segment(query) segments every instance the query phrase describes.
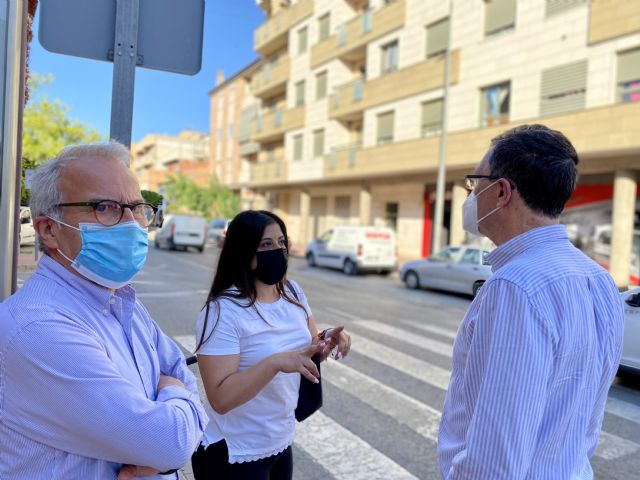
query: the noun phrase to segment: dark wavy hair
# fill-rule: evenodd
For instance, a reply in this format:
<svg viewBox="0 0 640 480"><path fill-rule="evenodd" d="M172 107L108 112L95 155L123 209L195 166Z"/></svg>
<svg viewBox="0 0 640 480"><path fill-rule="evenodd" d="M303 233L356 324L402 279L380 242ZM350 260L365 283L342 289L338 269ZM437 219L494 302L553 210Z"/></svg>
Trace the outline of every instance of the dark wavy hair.
<svg viewBox="0 0 640 480"><path fill-rule="evenodd" d="M224 242L219 256L217 269L203 310L206 310L204 323L196 351L210 338L218 322L220 314L220 307L219 300L225 298L244 308L252 308L266 322L256 306L257 291L255 285L255 276L251 268L251 262L256 253L266 229L271 224L278 224L285 238L285 246L287 253L289 249L289 240L285 224L280 217L270 212L262 210L257 211L250 210L239 213L229 224ZM292 298L285 288L288 283L286 276L276 284L277 291L285 300L303 309L308 321L309 317L304 307L296 298ZM205 338L209 316L210 307L213 302L218 306L216 319L211 333Z"/></svg>

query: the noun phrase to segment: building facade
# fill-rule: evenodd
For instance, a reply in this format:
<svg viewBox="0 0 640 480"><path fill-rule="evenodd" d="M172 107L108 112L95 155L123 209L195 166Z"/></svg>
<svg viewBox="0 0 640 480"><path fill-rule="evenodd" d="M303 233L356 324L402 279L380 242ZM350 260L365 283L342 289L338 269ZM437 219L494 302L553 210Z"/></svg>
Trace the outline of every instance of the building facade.
<svg viewBox="0 0 640 480"><path fill-rule="evenodd" d="M209 172L210 168L209 136L201 132L189 131L184 131L176 136L153 134L147 135L139 142L131 146L132 155L131 168L138 178L141 189L163 193L163 186L170 180L171 176L179 173L194 181L200 186L204 186L208 184L210 176Z"/></svg>
<svg viewBox="0 0 640 480"><path fill-rule="evenodd" d="M337 223L388 225L397 231L400 258L413 258L430 253L446 69L448 73L446 165L445 243L458 244L465 241L460 211L466 195L462 181L464 173L471 173L487 149L492 138L507 129L526 123L541 123L566 133L580 154L580 182L570 207L601 201L610 204L612 272L628 271L636 198L636 169L640 167L640 9L634 0L450 0L300 0L296 1L256 0L268 17L254 35L254 47L262 60L251 76L250 89L256 101L242 110L255 110L248 142L254 149L245 155L250 171L247 187L268 207L283 215L298 252L310 240Z"/></svg>

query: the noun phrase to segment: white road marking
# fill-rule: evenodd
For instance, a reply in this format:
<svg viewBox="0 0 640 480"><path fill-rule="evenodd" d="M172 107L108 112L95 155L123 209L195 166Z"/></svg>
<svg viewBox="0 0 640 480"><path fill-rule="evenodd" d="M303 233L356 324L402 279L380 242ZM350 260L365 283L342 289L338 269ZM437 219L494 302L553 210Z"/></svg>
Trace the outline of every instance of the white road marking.
<svg viewBox="0 0 640 480"><path fill-rule="evenodd" d="M640 450L640 445L612 434L602 431L600 437L598 446L595 452L596 455L606 460L613 460L626 455L634 453Z"/></svg>
<svg viewBox="0 0 640 480"><path fill-rule="evenodd" d="M631 421L640 425L640 407L625 401L609 396L606 405L606 411L620 417L625 420Z"/></svg>
<svg viewBox="0 0 640 480"><path fill-rule="evenodd" d="M188 290L184 291L180 291L158 292L149 292L137 293L136 296L143 299L146 298L164 298L181 297L195 295L205 295L209 292L206 290Z"/></svg>
<svg viewBox="0 0 640 480"><path fill-rule="evenodd" d="M320 412L316 413L303 422L297 425L297 432L295 444L316 460L335 478L339 480L401 480L418 479L416 477L392 460L374 448L365 441Z"/></svg>

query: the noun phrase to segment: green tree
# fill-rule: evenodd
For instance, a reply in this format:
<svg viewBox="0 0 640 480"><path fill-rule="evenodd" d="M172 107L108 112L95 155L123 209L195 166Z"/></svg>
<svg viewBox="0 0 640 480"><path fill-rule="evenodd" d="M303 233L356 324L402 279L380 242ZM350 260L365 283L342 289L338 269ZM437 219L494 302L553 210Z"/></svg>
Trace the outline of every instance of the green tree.
<svg viewBox="0 0 640 480"><path fill-rule="evenodd" d="M163 196L156 192L147 190L141 190L141 194L145 202L157 206L161 205L163 200Z"/></svg>
<svg viewBox="0 0 640 480"><path fill-rule="evenodd" d="M166 187L166 196L169 202L167 209L169 213L184 213L201 215L209 220L213 218L231 218L241 210L238 196L231 191L219 185L216 179L212 178L208 186L200 187L192 180L179 173L177 176L172 177Z"/></svg>
<svg viewBox="0 0 640 480"><path fill-rule="evenodd" d="M34 168L53 157L65 146L83 143L93 143L102 140L101 136L89 126L68 117L69 108L58 100L50 100L45 96L41 96L37 99L38 90L44 85L51 83L54 79L51 74L45 76L33 73L28 80L32 99L25 108L23 118L22 163L21 203L27 205L29 198L29 193L24 186L24 174L25 170Z"/></svg>

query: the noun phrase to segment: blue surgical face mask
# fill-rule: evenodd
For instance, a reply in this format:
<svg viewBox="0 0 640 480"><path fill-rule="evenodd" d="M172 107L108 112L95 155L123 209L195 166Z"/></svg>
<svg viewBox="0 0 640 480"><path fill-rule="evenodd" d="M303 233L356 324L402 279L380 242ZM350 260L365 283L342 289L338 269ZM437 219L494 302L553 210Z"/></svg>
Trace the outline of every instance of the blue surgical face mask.
<svg viewBox="0 0 640 480"><path fill-rule="evenodd" d="M105 226L95 223L80 223L78 228L55 219L51 219L70 228L80 231L82 246L81 250L74 260L66 256L61 250L57 250L64 258L71 262L71 266L84 277L104 287L117 289L127 285L136 274L140 271L146 260L148 249L148 238L146 230L135 221L131 221L110 226Z"/></svg>

